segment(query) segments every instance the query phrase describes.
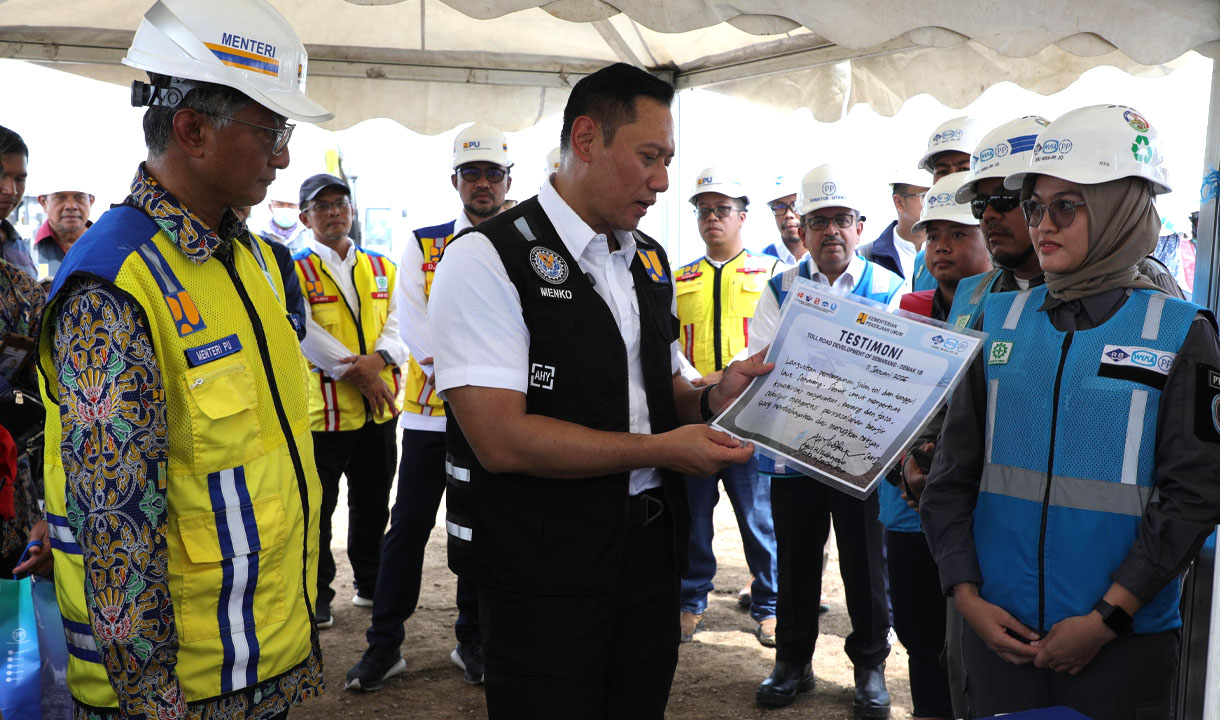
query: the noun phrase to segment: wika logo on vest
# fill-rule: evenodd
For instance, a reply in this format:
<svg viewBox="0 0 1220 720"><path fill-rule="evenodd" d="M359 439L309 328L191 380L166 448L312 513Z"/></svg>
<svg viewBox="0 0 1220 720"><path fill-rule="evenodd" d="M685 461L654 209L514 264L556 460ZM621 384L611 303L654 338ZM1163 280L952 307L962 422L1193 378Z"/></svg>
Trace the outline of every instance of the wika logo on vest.
<svg viewBox="0 0 1220 720"><path fill-rule="evenodd" d="M530 253L530 261L536 273L544 280L552 284L561 284L568 278L569 272L566 261L557 253L545 247L539 246L532 249Z"/></svg>

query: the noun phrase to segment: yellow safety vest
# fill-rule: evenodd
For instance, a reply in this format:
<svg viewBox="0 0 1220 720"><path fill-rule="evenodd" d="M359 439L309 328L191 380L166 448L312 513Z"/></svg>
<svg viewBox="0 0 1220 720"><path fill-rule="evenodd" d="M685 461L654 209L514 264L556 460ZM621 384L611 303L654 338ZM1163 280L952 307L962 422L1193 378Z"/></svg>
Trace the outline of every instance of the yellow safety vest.
<svg viewBox="0 0 1220 720"><path fill-rule="evenodd" d="M351 308L328 270L317 254L307 249L294 256L297 274L314 321L356 355L372 353L388 317L390 298L395 289L396 265L379 254L356 247L356 258L352 273L359 305ZM311 427L316 431L342 431L360 429L372 411L356 385L333 378L310 362L311 375L309 385ZM395 365L387 365L379 375L397 398L401 390L401 370ZM389 407L374 416L375 423L384 423L395 416Z"/></svg>
<svg viewBox="0 0 1220 720"><path fill-rule="evenodd" d="M723 369L735 355L748 345L748 324L754 313L756 305L777 263L776 258L744 250L718 269L705 258L680 267L674 272L678 317L681 327L680 346L689 361L703 375Z"/></svg>
<svg viewBox="0 0 1220 720"><path fill-rule="evenodd" d="M149 217L134 208L120 207L106 213L61 270L44 315L38 356L47 411L45 464L46 512L50 526L57 595L69 646L68 685L77 702L99 708L119 707L95 641L94 628L112 624L116 632L127 633L129 617L91 619L85 596L85 566L73 527L80 513L67 496L61 453L60 391L52 341L60 308L54 298L65 278L78 273L104 279L139 304L162 376L168 428L168 461L158 469L156 480L167 502L168 583L179 644L176 671L188 704L243 689L290 671L308 659L317 641L310 614L316 596L320 489L309 426L305 362L282 300L285 292L269 246L252 234L247 237L260 257L242 244L234 244L234 279L219 258L195 265ZM87 580L105 607L106 585L124 582L122 576L94 575Z"/></svg>
<svg viewBox="0 0 1220 720"><path fill-rule="evenodd" d="M443 402L436 395L434 385L427 382L427 377L413 356L409 362L403 406L403 412L429 416L444 416ZM429 297L435 271L447 244L454 236L455 220L448 223L414 231L420 245L423 261L421 269L425 278L425 298Z"/></svg>

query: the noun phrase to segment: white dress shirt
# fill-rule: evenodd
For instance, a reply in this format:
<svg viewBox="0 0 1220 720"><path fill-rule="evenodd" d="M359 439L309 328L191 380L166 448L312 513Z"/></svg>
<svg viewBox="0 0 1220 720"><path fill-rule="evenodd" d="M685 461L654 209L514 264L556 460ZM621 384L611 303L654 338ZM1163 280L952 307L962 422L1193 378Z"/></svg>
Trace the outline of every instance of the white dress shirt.
<svg viewBox="0 0 1220 720"><path fill-rule="evenodd" d="M900 265L903 272L903 277L908 288L912 287L912 279L914 275L914 265L915 259L918 253L918 248L912 243L900 237L895 227L892 237L894 246L899 256Z"/></svg>
<svg viewBox="0 0 1220 720"><path fill-rule="evenodd" d="M520 297L491 242L482 233L471 232L447 249L436 273L428 309L433 329L436 389L442 397L449 388L473 386L528 392L529 334L523 317ZM640 316L630 265L636 254L636 243L631 232L614 230L619 250L610 253L605 235L594 232L559 195L548 179L539 191L539 202L565 246L613 314L628 353L630 433L647 434L651 433L640 352ZM661 485L659 473L653 468L641 468L630 472L630 494ZM675 341L670 348L671 373L679 372L678 347ZM676 314L676 301L670 308Z"/></svg>
<svg viewBox="0 0 1220 720"><path fill-rule="evenodd" d="M768 289L759 300L751 325L747 353L751 355L767 347L773 338L780 314L780 306L774 292ZM853 255L845 272L839 276L831 286L849 295L864 271L866 261L861 257ZM891 309L899 308L903 291L898 290L887 305ZM813 281L828 285L826 276L818 270L812 273ZM812 255L807 255L799 262L812 264ZM784 271L795 274L799 272L799 266Z"/></svg>
<svg viewBox="0 0 1220 720"><path fill-rule="evenodd" d="M411 357L418 361L433 357L434 352L431 328L428 315L428 298L425 292L425 273L423 269L424 258L417 236L412 232L404 250L398 269L396 295L401 314L400 335ZM398 425L399 429L408 429L444 432L447 419L443 415L429 416L411 412L404 412L399 415ZM454 236L472 226L465 212L460 211L455 222L453 232ZM432 377L434 364L419 365L427 377Z"/></svg>
<svg viewBox="0 0 1220 720"><path fill-rule="evenodd" d="M356 354L313 320L310 304L306 296L304 305L307 332L301 343L302 350L307 359L334 379L340 379L349 366L340 359ZM354 313L360 305L353 278L353 271L357 255L355 243L350 241L346 253L343 257L316 239L311 232L306 241L306 246L317 254L329 275L339 288L344 300ZM369 353L384 349L399 367L405 365L407 357L406 349L399 340L399 320L395 293L390 293L387 319L373 349L367 349Z"/></svg>

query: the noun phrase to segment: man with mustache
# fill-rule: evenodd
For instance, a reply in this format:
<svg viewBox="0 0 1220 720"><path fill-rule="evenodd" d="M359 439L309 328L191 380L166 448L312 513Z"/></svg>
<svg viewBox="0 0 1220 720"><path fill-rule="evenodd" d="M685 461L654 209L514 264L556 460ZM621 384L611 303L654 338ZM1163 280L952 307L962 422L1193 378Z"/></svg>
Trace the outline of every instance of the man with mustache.
<svg viewBox="0 0 1220 720"><path fill-rule="evenodd" d="M889 623L883 574L882 537L876 493L861 501L793 472L772 459L759 456L759 471L771 476L771 498L778 559L777 649L775 667L756 692L757 703L767 706L791 705L798 693L812 690L815 683L811 662L818 635L818 616L824 547L833 518L852 631L845 643L846 653L855 666L854 712L857 718L888 718L891 704L884 677L884 662L889 652ZM749 353L764 350L773 339L783 301L797 276L830 285L840 291L897 307L904 284L901 277L854 254L864 222L851 181L832 165L821 165L803 177L798 204L802 220L802 237L810 255L771 281L756 308L749 341Z"/></svg>
<svg viewBox="0 0 1220 720"><path fill-rule="evenodd" d="M399 338L398 312L395 297L396 267L389 259L356 245L348 235L354 218L349 186L339 177L321 174L306 178L299 191L300 221L313 231L303 250L294 255L297 277L304 292L306 334L300 346L309 364L310 422L314 440L314 455L322 487L316 616L319 629L333 626L331 606L335 593L331 586L336 570L330 549L332 516L338 500L340 477L346 475L349 518L347 548L356 586L355 605L370 604L378 576L382 536L389 516L388 503L397 458L393 420L398 414L397 399L406 352Z"/></svg>
<svg viewBox="0 0 1220 720"><path fill-rule="evenodd" d="M7 218L22 201L27 180L28 148L19 134L0 125L0 256L9 263L36 277L37 273L27 245Z"/></svg>
<svg viewBox="0 0 1220 720"><path fill-rule="evenodd" d="M416 229L402 254L398 301L403 313L401 336L410 353L403 408L397 424L403 436L397 495L383 546L383 557L391 558L392 572L380 573L372 604L372 622L366 633L368 647L360 661L347 672L346 689L371 692L380 689L383 679L405 672L406 666L399 649L405 637L403 626L418 603L425 549L446 484L445 407L436 394L433 379L433 341L428 312L434 274L449 241L458 233L502 212L505 196L511 185L511 163L506 134L490 125L475 123L462 130L454 140L451 182L461 198L464 211L448 223ZM483 652L479 638L479 598L475 584L459 576L457 586L458 615L454 627L458 644L449 656L469 684L482 684L484 672Z"/></svg>
<svg viewBox="0 0 1220 720"><path fill-rule="evenodd" d="M57 183L55 189L39 195L38 200L46 212L47 218L37 232L34 243L34 249L39 275L53 277L68 250L92 223L89 218L92 205L95 199L94 195L79 189L82 184L64 180Z"/></svg>

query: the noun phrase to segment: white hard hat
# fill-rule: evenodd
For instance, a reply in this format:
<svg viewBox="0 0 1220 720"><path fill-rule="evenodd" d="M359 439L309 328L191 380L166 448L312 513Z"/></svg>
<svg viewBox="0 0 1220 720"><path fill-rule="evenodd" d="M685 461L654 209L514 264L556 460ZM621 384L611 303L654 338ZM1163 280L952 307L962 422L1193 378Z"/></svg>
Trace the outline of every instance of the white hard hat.
<svg viewBox="0 0 1220 720"><path fill-rule="evenodd" d="M91 178L75 173L54 172L50 174L40 173L37 177L37 182L31 188L35 197L60 192L82 192L88 194L93 194L89 188L93 185Z"/></svg>
<svg viewBox="0 0 1220 720"><path fill-rule="evenodd" d="M797 203L799 215L804 215L825 207L845 207L860 213L860 197L856 194L854 183L833 166L829 164L824 164L808 172L803 178Z"/></svg>
<svg viewBox="0 0 1220 720"><path fill-rule="evenodd" d="M933 184L932 176L926 170L917 167L913 168L906 166L902 166L896 168L891 172L887 183L891 186L898 184L903 184L912 186L928 188Z"/></svg>
<svg viewBox="0 0 1220 720"><path fill-rule="evenodd" d="M560 165L561 155L561 147L556 147L547 154L544 174L547 178L553 173L558 171Z"/></svg>
<svg viewBox="0 0 1220 720"><path fill-rule="evenodd" d="M1011 174L1026 171L1030 155L1036 144L1037 136L1051 123L1043 117L1031 115L1007 122L989 132L972 152L969 176L957 191L957 202L970 203L977 194L977 181L989 178L1004 178Z"/></svg>
<svg viewBox="0 0 1220 720"><path fill-rule="evenodd" d="M1140 113L1129 107L1118 105L1095 105L1070 111L1051 123L1039 134L1026 171L1010 174L1004 181L1005 188L1020 189L1027 174L1043 174L1080 184L1097 184L1128 177L1140 177L1150 181L1153 195L1171 192L1163 159L1163 149L1157 132Z"/></svg>
<svg viewBox="0 0 1220 720"><path fill-rule="evenodd" d="M299 189L303 181L281 174L277 178L268 188L267 201L273 201L297 204L299 200Z"/></svg>
<svg viewBox="0 0 1220 720"><path fill-rule="evenodd" d="M927 149L916 167L933 173L933 158L942 152L953 151L969 154L977 144L981 131L978 120L971 116L962 116L948 121L937 127L928 140Z"/></svg>
<svg viewBox="0 0 1220 720"><path fill-rule="evenodd" d="M935 183L925 196L920 220L913 225L912 229L917 232L923 230L929 222L939 220L949 221L965 225L978 226L980 221L972 215L970 204L956 199L961 186L968 178L971 173L964 171L945 176Z"/></svg>
<svg viewBox="0 0 1220 720"><path fill-rule="evenodd" d="M266 0L158 0L144 15L122 64L149 72L181 79L213 83L236 89L275 113L305 122L323 122L335 116L306 96L307 52L288 22ZM145 95L139 105L150 104L151 95ZM164 104L176 105L180 96L174 92L175 100Z"/></svg>
<svg viewBox="0 0 1220 720"><path fill-rule="evenodd" d="M773 182L768 184L762 194L768 195L767 203L792 195L798 195L800 190L799 178L802 176L798 173L794 172L776 176Z"/></svg>
<svg viewBox="0 0 1220 720"><path fill-rule="evenodd" d="M748 205L748 199L745 187L731 171L721 167L708 167L699 173L688 200L693 204L698 196L705 193L718 193L731 198L739 198Z"/></svg>
<svg viewBox="0 0 1220 720"><path fill-rule="evenodd" d="M494 163L505 168L511 167L508 145L505 133L499 129L483 123L476 122L459 132L454 141L452 166L455 170L463 164L482 161Z"/></svg>

